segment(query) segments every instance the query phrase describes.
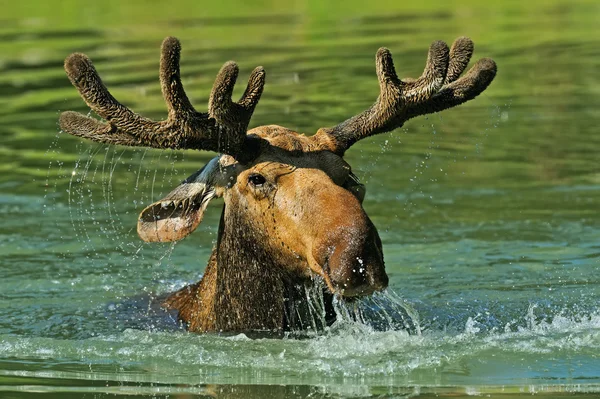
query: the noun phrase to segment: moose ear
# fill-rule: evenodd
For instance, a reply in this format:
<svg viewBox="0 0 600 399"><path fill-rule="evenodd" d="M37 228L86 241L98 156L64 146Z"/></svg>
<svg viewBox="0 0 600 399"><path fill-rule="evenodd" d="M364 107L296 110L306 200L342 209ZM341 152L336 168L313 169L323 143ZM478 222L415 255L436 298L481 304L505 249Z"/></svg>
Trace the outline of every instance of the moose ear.
<svg viewBox="0 0 600 399"><path fill-rule="evenodd" d="M137 227L137 232L141 239L147 242L170 242L179 240L185 237L195 230L201 222L206 208L211 199L217 196L221 196L225 188L235 181L236 168L232 165L223 167L219 162L221 157L215 157L208 164L185 180L167 196L145 208L140 214Z"/></svg>

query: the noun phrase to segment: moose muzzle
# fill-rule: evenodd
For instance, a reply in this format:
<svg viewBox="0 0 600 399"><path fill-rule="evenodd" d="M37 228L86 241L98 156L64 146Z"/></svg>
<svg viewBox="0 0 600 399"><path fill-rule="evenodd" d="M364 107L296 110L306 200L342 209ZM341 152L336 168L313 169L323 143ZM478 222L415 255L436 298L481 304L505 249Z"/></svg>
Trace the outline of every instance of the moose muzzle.
<svg viewBox="0 0 600 399"><path fill-rule="evenodd" d="M330 289L336 294L346 297L366 296L386 288L388 284L388 277L385 271L381 241L375 227L364 211L359 201L352 195L346 191L339 190L338 197L343 206L339 206L329 214L326 221L321 224L321 232L313 245L313 257L322 269L323 275Z"/></svg>

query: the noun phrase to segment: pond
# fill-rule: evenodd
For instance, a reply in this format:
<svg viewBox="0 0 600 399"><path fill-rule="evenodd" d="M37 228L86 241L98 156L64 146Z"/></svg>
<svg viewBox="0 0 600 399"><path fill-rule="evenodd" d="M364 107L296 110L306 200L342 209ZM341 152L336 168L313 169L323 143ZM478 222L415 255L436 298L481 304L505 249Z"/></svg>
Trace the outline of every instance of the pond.
<svg viewBox="0 0 600 399"><path fill-rule="evenodd" d="M0 275L0 397L29 398L42 392L54 398L122 396L251 398L350 397L380 398L488 395L505 399L535 393L548 397L591 397L600 393L600 145L598 101L600 94L600 3L595 1L415 2L262 2L258 7L245 2L84 2L65 0L58 2L29 1L4 5L0 28ZM474 59L491 56L500 68L493 84L474 101L451 110L410 121L403 128L359 142L345 156L368 189L364 207L381 233L392 298L410 310L422 333L346 322L304 339L188 334L147 306L147 297L168 293L200 278L215 241L222 202L214 201L197 232L175 245L142 243L134 232L138 213L208 161L213 153L132 149L89 143L59 132L56 119L62 110L89 111L65 76L62 63L74 51L88 53L114 96L147 117L162 119L166 113L158 81L159 44L166 35L182 40L182 76L189 95L199 109L205 109L214 76L225 60L237 60L243 81L257 64L266 67L267 87L250 125L278 124L309 134L342 121L368 107L378 94L373 55L381 45L391 49L400 76L419 76L430 42L439 39L449 42L462 35L471 36L476 46Z"/></svg>

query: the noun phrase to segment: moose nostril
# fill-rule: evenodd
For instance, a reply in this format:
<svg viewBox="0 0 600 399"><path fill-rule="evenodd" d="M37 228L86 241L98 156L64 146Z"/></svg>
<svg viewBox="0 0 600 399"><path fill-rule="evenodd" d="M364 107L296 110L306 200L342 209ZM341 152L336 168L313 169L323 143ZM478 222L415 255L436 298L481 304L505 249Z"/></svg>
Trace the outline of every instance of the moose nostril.
<svg viewBox="0 0 600 399"><path fill-rule="evenodd" d="M374 291L381 291L387 288L389 283L389 279L386 273L381 274L383 275L376 275L378 276L371 275L369 279L370 283L374 288Z"/></svg>

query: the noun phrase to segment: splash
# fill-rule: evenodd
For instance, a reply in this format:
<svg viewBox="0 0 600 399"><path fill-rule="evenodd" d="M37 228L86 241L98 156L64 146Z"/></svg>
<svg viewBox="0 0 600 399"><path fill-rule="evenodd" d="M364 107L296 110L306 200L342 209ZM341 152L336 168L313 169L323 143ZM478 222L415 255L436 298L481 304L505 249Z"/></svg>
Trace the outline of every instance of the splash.
<svg viewBox="0 0 600 399"><path fill-rule="evenodd" d="M370 296L350 300L328 293L324 282L320 279L315 279L313 283L299 287L303 295L295 301L290 301L285 308L285 315L292 330L289 337L311 337L329 331L330 327L337 328L343 325L353 325L359 328L367 328L376 331L407 331L412 334L421 335L421 330L418 313L410 303L402 298L389 288L382 292L377 292Z"/></svg>
<svg viewBox="0 0 600 399"><path fill-rule="evenodd" d="M398 330L406 330L412 334L421 335L421 329L418 312L409 302L394 292L391 288L388 288L381 292L377 292L370 296L353 301L348 302L336 297L334 301L334 307L341 322L355 322L370 326L379 331Z"/></svg>
<svg viewBox="0 0 600 399"><path fill-rule="evenodd" d="M462 384L479 383L486 380L488 384L540 384L550 370L553 383L600 382L596 359L600 344L600 314L580 315L578 320L557 316L552 322L536 321L532 329L525 325L517 332L478 332L466 325L464 331L455 335L440 331L424 331L422 335L412 335L403 330L378 331L361 323L344 321L333 325L326 331L307 340L289 336L282 339L249 339L243 334L232 336L128 329L78 341L35 337L1 336L0 350L5 357L31 358L58 365L56 370L64 370L61 364L93 370L104 370L113 378L130 378L136 381L154 381L168 383L185 383L199 379L208 383L283 383L340 384L348 378L365 385L396 386L410 384L443 385L449 381ZM106 361L120 366L115 373L106 368ZM559 353L561 359L574 359L566 369L564 361L556 361Z"/></svg>

